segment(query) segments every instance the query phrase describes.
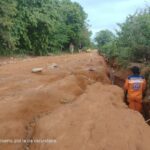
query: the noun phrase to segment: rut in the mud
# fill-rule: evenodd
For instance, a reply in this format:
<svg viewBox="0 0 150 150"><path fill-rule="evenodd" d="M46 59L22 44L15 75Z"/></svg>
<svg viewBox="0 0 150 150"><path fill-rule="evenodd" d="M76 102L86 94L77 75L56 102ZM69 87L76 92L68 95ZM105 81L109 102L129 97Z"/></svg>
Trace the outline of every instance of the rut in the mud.
<svg viewBox="0 0 150 150"><path fill-rule="evenodd" d="M71 96L72 95L67 95L67 93L66 92L66 96L60 100L60 103L63 104L68 104L73 102L74 101L84 93L88 85L92 85L93 84L97 82L95 81L102 81L103 83L104 77L102 79L99 71L97 71L97 68L89 67L90 68L82 69L78 70L73 72L66 78L61 79L60 82L64 80L65 81L67 82L68 79L75 80L77 84L75 85L79 88L81 88L81 92L76 92L76 94ZM36 133L37 124L39 120L49 115L50 115L51 112L45 112L41 114L39 114L33 117L31 121L29 121L28 125L26 127L26 134L25 139L28 140L33 140ZM25 143L24 145L24 149L26 150L30 149L31 143ZM63 84L63 88L72 88L69 84L71 83L66 83L65 87ZM109 82L106 77L105 82ZM101 70L101 74L103 71ZM76 88L74 85L74 89ZM102 69L103 68L98 68L100 69Z"/></svg>

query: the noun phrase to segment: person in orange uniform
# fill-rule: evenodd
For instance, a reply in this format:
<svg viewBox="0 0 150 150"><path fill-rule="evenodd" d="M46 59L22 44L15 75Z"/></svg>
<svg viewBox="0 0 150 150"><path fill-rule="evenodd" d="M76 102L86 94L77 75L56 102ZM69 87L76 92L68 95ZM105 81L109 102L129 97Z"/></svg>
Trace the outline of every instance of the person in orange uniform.
<svg viewBox="0 0 150 150"><path fill-rule="evenodd" d="M146 81L144 77L140 75L140 71L139 67L135 66L134 67L133 66L131 70L133 73L133 75L129 76L128 77L125 82L124 86L126 101L127 102L129 103L129 108L130 108L137 111L141 112L142 110L142 101L146 88Z"/></svg>

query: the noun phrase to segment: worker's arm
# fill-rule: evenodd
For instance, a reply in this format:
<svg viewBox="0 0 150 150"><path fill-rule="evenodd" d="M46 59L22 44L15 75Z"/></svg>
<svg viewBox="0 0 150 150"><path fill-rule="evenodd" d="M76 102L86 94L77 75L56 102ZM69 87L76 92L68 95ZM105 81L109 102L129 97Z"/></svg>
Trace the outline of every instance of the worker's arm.
<svg viewBox="0 0 150 150"><path fill-rule="evenodd" d="M143 84L142 88L143 94L143 99L146 95L146 81L145 78Z"/></svg>
<svg viewBox="0 0 150 150"><path fill-rule="evenodd" d="M125 91L128 90L129 86L129 82L127 78L125 81L124 88Z"/></svg>
<svg viewBox="0 0 150 150"><path fill-rule="evenodd" d="M128 90L124 91L124 102L128 105L129 104L128 101L127 97L128 93L127 91Z"/></svg>

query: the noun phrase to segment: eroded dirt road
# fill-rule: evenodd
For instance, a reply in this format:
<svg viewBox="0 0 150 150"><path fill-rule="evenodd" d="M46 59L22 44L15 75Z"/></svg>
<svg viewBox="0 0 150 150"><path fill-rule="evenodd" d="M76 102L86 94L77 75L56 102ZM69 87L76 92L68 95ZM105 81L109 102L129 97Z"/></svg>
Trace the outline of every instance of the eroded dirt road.
<svg viewBox="0 0 150 150"><path fill-rule="evenodd" d="M15 63L0 65L0 143L0 150L70 150L133 150L149 150L150 129L140 114L127 108L127 107L123 102L123 92L119 87L111 85L107 75L107 68L103 58L94 53L81 53L83 54L68 55L52 57L40 57L21 60L16 60ZM56 141L56 143L29 143L35 139L42 140L47 139ZM34 74L30 71L35 67L40 67L44 68L43 73ZM5 141L6 143L2 143L6 139L11 140L19 139L27 140L31 140L27 142L15 143L11 141ZM55 63L59 66L53 68L51 64Z"/></svg>

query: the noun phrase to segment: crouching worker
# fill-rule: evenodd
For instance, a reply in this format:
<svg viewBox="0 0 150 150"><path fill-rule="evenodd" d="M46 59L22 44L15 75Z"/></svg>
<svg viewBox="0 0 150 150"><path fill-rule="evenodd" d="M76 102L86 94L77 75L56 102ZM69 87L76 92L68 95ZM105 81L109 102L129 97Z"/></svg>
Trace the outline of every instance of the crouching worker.
<svg viewBox="0 0 150 150"><path fill-rule="evenodd" d="M146 86L146 81L144 77L140 75L140 71L139 67L135 66L134 67L133 66L131 70L133 74L134 75L129 76L126 80L124 85L125 95L125 102L129 104L129 108L130 108L137 111L142 112L142 100L145 92Z"/></svg>

